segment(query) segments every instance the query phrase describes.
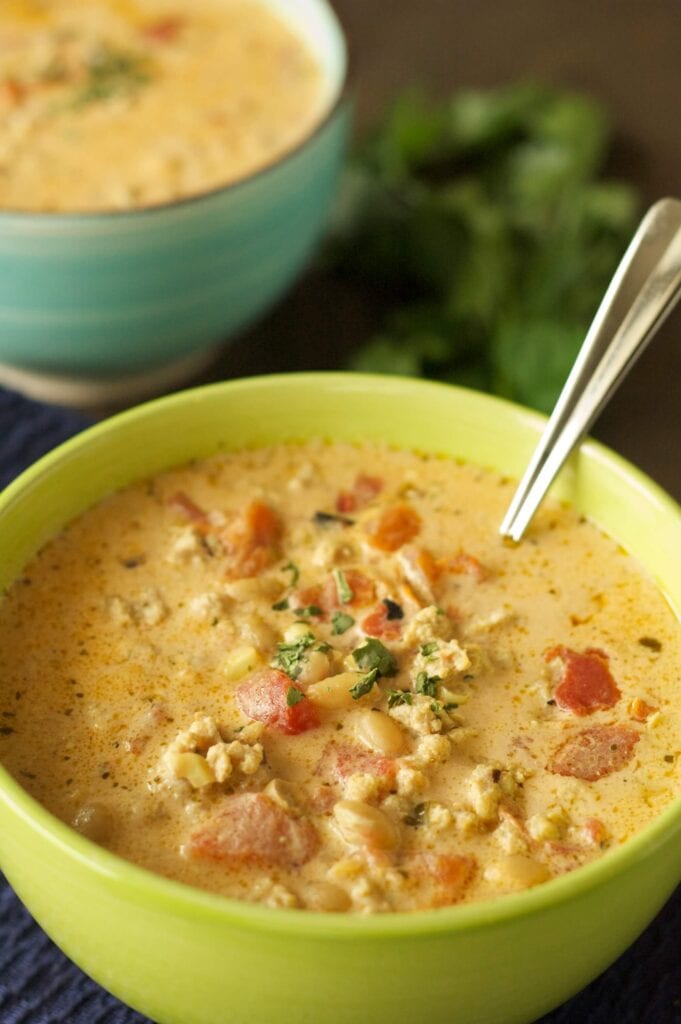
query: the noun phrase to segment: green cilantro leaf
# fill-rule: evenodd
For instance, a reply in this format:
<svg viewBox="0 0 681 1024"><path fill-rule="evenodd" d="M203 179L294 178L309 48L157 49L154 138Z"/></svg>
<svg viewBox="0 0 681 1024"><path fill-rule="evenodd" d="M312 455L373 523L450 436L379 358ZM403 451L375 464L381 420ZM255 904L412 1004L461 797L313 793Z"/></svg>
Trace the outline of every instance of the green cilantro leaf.
<svg viewBox="0 0 681 1024"><path fill-rule="evenodd" d="M369 693L373 687L379 675L378 670L374 668L359 680L354 686L349 689L354 701Z"/></svg>
<svg viewBox="0 0 681 1024"><path fill-rule="evenodd" d="M277 644L277 652L270 665L286 673L291 679L297 679L302 669L307 649L316 642L311 631L293 643L285 643L281 642Z"/></svg>
<svg viewBox="0 0 681 1024"><path fill-rule="evenodd" d="M281 569L282 572L291 572L291 578L289 583L290 587L294 587L297 583L299 579L300 575L300 571L298 567L291 561Z"/></svg>
<svg viewBox="0 0 681 1024"><path fill-rule="evenodd" d="M415 689L416 693L431 697L436 697L437 693L437 689L438 677L428 677L425 671L418 672L415 682Z"/></svg>
<svg viewBox="0 0 681 1024"><path fill-rule="evenodd" d="M388 706L389 709L402 704L412 705L413 701L412 694L408 691L389 689L387 690Z"/></svg>
<svg viewBox="0 0 681 1024"><path fill-rule="evenodd" d="M398 670L397 662L394 656L379 640L368 637L364 644L353 651L352 656L358 667L369 671L376 669L380 676L395 676Z"/></svg>
<svg viewBox="0 0 681 1024"><path fill-rule="evenodd" d="M115 50L102 46L93 53L86 66L87 76L84 83L73 96L72 105L77 108L96 102L104 101L118 95L129 95L151 80L148 63L142 56Z"/></svg>
<svg viewBox="0 0 681 1024"><path fill-rule="evenodd" d="M438 643L433 640L432 642L421 645L419 649L420 653L423 657L429 657L438 651Z"/></svg>
<svg viewBox="0 0 681 1024"><path fill-rule="evenodd" d="M340 569L337 568L333 570L333 576L336 586L338 596L340 603L348 603L353 600L354 594L348 583L344 572Z"/></svg>
<svg viewBox="0 0 681 1024"><path fill-rule="evenodd" d="M347 631L355 622L354 618L348 614L340 611L338 611L332 614L332 635L340 635Z"/></svg>
<svg viewBox="0 0 681 1024"><path fill-rule="evenodd" d="M305 699L305 694L295 686L290 686L287 691L286 698L287 707L292 707Z"/></svg>

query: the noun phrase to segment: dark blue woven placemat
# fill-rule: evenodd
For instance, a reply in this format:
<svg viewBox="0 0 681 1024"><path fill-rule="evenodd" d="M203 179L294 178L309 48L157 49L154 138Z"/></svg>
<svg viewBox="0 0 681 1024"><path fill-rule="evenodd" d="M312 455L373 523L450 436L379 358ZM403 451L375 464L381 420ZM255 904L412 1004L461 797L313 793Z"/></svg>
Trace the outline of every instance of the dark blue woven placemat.
<svg viewBox="0 0 681 1024"><path fill-rule="evenodd" d="M34 922L0 874L0 1024L148 1024L147 1019L129 1009L99 987L65 957ZM568 1003L542 1019L543 1024L681 1024L681 889L642 936L605 974ZM76 413L39 404L0 388L0 487L4 485L39 456L87 425L87 420Z"/></svg>

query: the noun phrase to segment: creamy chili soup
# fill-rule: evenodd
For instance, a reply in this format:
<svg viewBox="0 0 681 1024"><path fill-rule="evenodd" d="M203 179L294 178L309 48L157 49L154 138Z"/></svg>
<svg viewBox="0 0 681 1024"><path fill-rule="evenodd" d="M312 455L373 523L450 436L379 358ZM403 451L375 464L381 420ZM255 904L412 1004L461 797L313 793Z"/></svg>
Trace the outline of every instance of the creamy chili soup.
<svg viewBox="0 0 681 1024"><path fill-rule="evenodd" d="M364 913L445 906L523 889L585 864L626 840L679 794L680 626L654 585L618 546L570 509L547 503L521 546L506 546L496 532L513 486L497 475L449 460L378 448L314 443L223 455L142 482L107 499L71 524L29 564L0 607L0 751L3 761L26 788L54 814L124 858L191 885L274 906Z"/></svg>
<svg viewBox="0 0 681 1024"><path fill-rule="evenodd" d="M4 0L0 8L0 210L61 211L119 209L164 202L222 186L251 174L300 142L314 128L328 102L328 88L318 62L301 39L271 10L256 0Z"/></svg>

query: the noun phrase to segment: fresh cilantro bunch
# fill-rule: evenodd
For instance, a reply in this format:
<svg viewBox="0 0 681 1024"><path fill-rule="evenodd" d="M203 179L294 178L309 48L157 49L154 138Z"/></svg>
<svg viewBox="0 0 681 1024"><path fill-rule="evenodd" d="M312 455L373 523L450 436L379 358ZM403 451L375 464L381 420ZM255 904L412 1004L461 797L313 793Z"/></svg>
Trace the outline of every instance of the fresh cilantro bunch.
<svg viewBox="0 0 681 1024"><path fill-rule="evenodd" d="M385 315L382 329L353 356L352 367L361 370L433 377L492 391L546 411L553 405L613 271L636 225L638 200L631 186L600 178L609 149L610 129L604 110L590 98L541 86L521 85L490 91L462 92L441 103L412 92L400 97L379 129L364 143L349 171L331 256L336 269L379 295Z"/></svg>

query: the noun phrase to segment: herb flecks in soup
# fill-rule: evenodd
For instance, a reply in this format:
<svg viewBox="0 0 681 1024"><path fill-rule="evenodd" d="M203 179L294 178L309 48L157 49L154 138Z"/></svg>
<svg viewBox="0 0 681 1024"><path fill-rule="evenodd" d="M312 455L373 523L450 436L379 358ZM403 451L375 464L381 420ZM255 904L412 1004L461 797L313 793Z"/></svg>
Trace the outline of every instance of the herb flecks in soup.
<svg viewBox="0 0 681 1024"><path fill-rule="evenodd" d="M627 839L678 795L680 625L652 584L620 548L569 509L547 504L523 545L508 548L496 533L513 486L495 475L445 460L386 450L312 443L215 457L131 487L83 515L43 549L11 590L0 611L2 759L19 780L56 815L121 856L169 877L223 894L279 906L362 912L440 907L527 888L584 864Z"/></svg>
<svg viewBox="0 0 681 1024"><path fill-rule="evenodd" d="M123 209L169 201L209 190L244 177L279 157L308 135L322 114L327 92L320 67L304 42L272 11L256 0L197 0L196 4L166 0L59 0L5 0L0 23L0 209L46 211Z"/></svg>

